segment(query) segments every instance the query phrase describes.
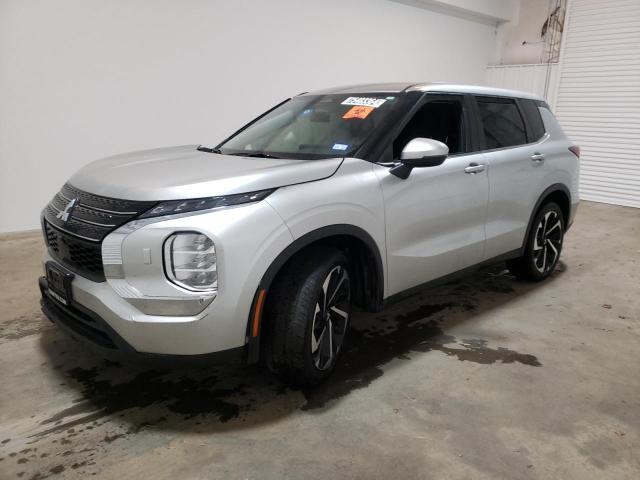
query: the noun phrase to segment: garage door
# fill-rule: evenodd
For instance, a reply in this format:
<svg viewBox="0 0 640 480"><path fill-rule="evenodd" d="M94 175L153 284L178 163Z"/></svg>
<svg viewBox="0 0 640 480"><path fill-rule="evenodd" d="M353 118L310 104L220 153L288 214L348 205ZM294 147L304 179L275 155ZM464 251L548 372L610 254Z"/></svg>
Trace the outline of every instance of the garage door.
<svg viewBox="0 0 640 480"><path fill-rule="evenodd" d="M564 38L556 113L568 135L582 147L580 195L584 199L629 206L640 207L640 0L570 0Z"/></svg>

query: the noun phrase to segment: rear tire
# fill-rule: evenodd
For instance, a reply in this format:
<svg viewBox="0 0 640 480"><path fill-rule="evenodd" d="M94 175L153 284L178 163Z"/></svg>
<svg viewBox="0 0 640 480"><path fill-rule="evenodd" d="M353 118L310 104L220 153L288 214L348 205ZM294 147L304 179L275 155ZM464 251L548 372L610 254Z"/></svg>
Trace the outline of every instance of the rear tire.
<svg viewBox="0 0 640 480"><path fill-rule="evenodd" d="M562 211L556 203L550 202L545 204L540 208L533 221L526 244L524 255L516 259L507 261L507 267L517 278L530 281L540 281L546 279L554 270L561 253L565 228Z"/></svg>
<svg viewBox="0 0 640 480"><path fill-rule="evenodd" d="M271 371L279 375L288 383L299 386L313 386L320 383L329 376L335 367L337 358L341 351L349 324L351 309L351 287L347 256L339 250L323 246L314 247L291 260L276 280L268 296L265 314L271 327L267 343L267 362Z"/></svg>

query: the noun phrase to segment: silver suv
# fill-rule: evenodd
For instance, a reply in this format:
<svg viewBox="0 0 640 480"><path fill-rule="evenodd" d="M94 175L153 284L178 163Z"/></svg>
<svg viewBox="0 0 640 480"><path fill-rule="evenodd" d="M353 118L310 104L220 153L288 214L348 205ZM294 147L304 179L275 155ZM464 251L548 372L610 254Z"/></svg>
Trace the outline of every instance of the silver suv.
<svg viewBox="0 0 640 480"><path fill-rule="evenodd" d="M505 261L515 276L536 282L549 276L558 261L565 231L573 221L578 201L578 148L566 137L544 100L526 93L479 87L437 84L377 84L299 94L264 113L215 147L181 146L120 155L93 162L74 175L43 211L42 223L47 249L40 286L44 313L66 331L104 351L145 356L169 355L226 358L240 356L245 362L265 361L272 370L295 384L315 385L331 373L344 342L353 306L376 312L398 293L494 262Z"/></svg>

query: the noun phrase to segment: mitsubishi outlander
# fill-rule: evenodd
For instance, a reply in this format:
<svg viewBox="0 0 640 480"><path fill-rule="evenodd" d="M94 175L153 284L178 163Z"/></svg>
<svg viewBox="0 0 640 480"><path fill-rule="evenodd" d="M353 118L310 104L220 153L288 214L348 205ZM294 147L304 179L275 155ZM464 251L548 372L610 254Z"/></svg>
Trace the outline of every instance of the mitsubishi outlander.
<svg viewBox="0 0 640 480"><path fill-rule="evenodd" d="M578 202L579 147L567 138L544 100L532 94L491 88L426 83L360 85L301 94L278 104L215 146L193 145L157 149L115 156L88 164L69 179L42 212L42 225L47 248L40 285L43 312L63 330L103 351L144 356L201 356L211 362L237 357L249 363L262 361L289 383L315 386L333 371L346 338L353 307L376 312L397 294L484 265L503 261L517 278L540 282L552 273L562 250L564 232L572 223Z"/></svg>

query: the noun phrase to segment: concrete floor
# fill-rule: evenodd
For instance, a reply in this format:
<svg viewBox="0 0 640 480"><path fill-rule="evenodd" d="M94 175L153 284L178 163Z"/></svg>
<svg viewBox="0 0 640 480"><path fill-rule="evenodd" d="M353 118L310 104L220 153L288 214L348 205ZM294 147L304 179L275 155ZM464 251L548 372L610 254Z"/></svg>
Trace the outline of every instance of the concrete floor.
<svg viewBox="0 0 640 480"><path fill-rule="evenodd" d="M543 284L518 283L500 268L487 269L463 281L418 294L377 315L359 314L340 368L327 384L313 391L292 391L255 368L214 368L185 371L147 371L104 361L64 336L39 313L36 283L42 244L39 234L0 236L0 478L115 478L122 479L299 478L487 478L638 479L640 470L640 210L583 202L575 224L567 237L560 268Z"/></svg>

